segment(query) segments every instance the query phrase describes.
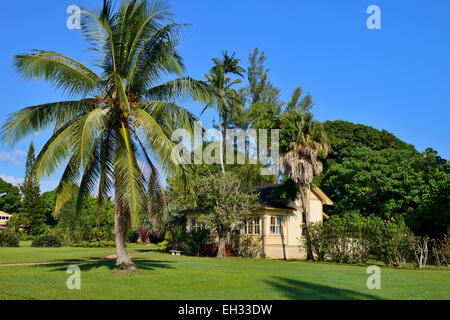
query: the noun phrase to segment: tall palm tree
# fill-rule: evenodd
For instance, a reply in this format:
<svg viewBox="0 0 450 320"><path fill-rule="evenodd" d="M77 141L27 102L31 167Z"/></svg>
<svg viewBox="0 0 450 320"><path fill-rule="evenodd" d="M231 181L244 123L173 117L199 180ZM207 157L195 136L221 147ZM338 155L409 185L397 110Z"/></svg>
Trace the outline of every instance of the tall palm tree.
<svg viewBox="0 0 450 320"><path fill-rule="evenodd" d="M203 112L209 107L215 108L218 112L219 116L219 130L221 134L220 145L220 155L222 172L225 174L223 159L224 152L223 149L223 139L225 136L228 124L228 115L232 112L232 108L243 105L238 93L231 87L241 82L240 78L232 81L229 75L232 74L242 77L245 71L240 65L240 60L235 57L235 52L230 57L227 51L223 51L221 59L213 58L214 66L209 73L205 75L208 83L211 87L217 97L216 104L207 106Z"/></svg>
<svg viewBox="0 0 450 320"><path fill-rule="evenodd" d="M39 51L14 57L16 69L26 80L43 79L70 96L72 100L51 103L25 108L11 115L2 128L1 141L12 146L33 132L54 128L52 136L43 147L36 160L36 173L39 177L52 175L56 170L66 164L57 192L57 209L71 197L72 186L80 184L77 199L78 209L89 194L97 193L99 202L110 193L115 193L115 228L117 264L121 269L134 269L134 264L128 256L125 245L127 228L130 222L136 222L139 213L143 207L143 200L151 179L161 188L157 167L178 178L178 185L187 187L189 180L189 167L173 163L170 158L175 145L171 140L171 133L178 128L185 128L193 132L195 117L176 103L189 96L204 103L211 103L211 94L207 84L188 77L183 77L183 62L175 47L183 25L172 23L170 7L163 1L123 1L116 11L111 1L105 0L100 12L82 10L81 34L90 45L90 49L98 58L95 63L102 73L98 74L80 62L61 54L48 51ZM173 74L180 77L168 82L161 82L162 77Z"/></svg>
<svg viewBox="0 0 450 320"><path fill-rule="evenodd" d="M326 157L330 149L327 137L320 123L314 120L313 115L308 112L303 112L300 110L294 110L297 114L297 118L295 123L298 134L295 142L291 143L290 150L280 157L280 171L288 178L294 181L297 187L297 197L300 201L300 205L302 209L303 223L308 224L310 220L307 202L305 199L305 193L309 194L311 184L315 175L319 175L323 169L323 165L318 156Z"/></svg>

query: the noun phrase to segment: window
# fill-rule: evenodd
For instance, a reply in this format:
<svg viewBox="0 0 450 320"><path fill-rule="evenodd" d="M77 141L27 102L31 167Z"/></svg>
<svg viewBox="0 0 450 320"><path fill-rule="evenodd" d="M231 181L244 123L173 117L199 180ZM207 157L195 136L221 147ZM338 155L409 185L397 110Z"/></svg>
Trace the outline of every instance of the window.
<svg viewBox="0 0 450 320"><path fill-rule="evenodd" d="M242 229L242 233L245 234L260 234L260 219L258 218L251 218L253 219L244 220Z"/></svg>
<svg viewBox="0 0 450 320"><path fill-rule="evenodd" d="M195 219L191 219L191 223L190 230L192 232L196 232L202 229L202 227L200 223Z"/></svg>
<svg viewBox="0 0 450 320"><path fill-rule="evenodd" d="M272 234L281 235L283 232L283 228L282 224L283 224L284 217L274 216L272 216L270 222L271 220L270 227L270 233Z"/></svg>

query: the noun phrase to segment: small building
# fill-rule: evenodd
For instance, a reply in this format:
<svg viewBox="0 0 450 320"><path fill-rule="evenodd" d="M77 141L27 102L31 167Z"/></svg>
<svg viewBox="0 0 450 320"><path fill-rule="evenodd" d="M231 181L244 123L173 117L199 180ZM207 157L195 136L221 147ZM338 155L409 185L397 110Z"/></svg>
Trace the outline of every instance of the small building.
<svg viewBox="0 0 450 320"><path fill-rule="evenodd" d="M302 232L302 227L304 220L298 199L294 200L283 200L278 196L276 191L282 185L267 185L254 188L260 191L260 198L261 208L255 212L254 218L248 220L243 223L241 233L263 238L262 239L262 247L266 258L273 259L306 259L306 252ZM329 217L323 212L323 206L328 205L333 205L333 201L318 187L314 187L305 196L306 201L309 214L309 219L306 223L320 222ZM187 222L187 231L196 230L201 228L197 218L202 213L197 210L185 211Z"/></svg>
<svg viewBox="0 0 450 320"><path fill-rule="evenodd" d="M6 228L6 223L11 219L12 215L2 211L0 211L0 230L5 230Z"/></svg>

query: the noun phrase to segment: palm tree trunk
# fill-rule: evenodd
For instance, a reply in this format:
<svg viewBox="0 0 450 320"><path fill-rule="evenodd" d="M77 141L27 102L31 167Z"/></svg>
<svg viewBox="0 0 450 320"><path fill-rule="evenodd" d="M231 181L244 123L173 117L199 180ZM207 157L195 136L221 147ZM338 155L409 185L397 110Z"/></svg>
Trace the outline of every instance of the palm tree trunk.
<svg viewBox="0 0 450 320"><path fill-rule="evenodd" d="M128 256L126 248L126 244L127 224L126 211L120 198L119 197L119 191L117 185L117 179L116 177L115 204L115 230L116 252L117 257L116 260L116 265L122 270L135 270L135 265Z"/></svg>
<svg viewBox="0 0 450 320"><path fill-rule="evenodd" d="M303 185L299 185L298 187L299 193L298 195L301 203L302 211L302 219L303 224L309 224L309 214L307 208L306 202L304 194L304 189Z"/></svg>
<svg viewBox="0 0 450 320"><path fill-rule="evenodd" d="M221 168L223 175L225 175L224 160L224 154L223 150L224 136L222 132L222 128L220 112L219 113L219 128L220 134L219 141L220 147L219 145L220 151L219 150L220 158Z"/></svg>
<svg viewBox="0 0 450 320"><path fill-rule="evenodd" d="M309 209L308 211L309 206L306 202L306 200L304 194L305 189L304 186L299 184L298 191L299 189L299 197L301 202L302 210L302 221L304 225L306 225L310 224ZM311 248L307 248L307 260L313 260L313 254ZM303 236L303 231L302 234Z"/></svg>

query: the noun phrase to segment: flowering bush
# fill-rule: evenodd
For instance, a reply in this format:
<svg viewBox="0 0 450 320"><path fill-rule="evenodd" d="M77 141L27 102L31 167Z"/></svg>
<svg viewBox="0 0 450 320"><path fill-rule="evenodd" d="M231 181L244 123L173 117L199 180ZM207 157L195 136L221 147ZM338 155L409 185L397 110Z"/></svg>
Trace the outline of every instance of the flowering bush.
<svg viewBox="0 0 450 320"><path fill-rule="evenodd" d="M411 256L414 248L414 244L416 240L413 234L402 219L396 219L392 218L385 220L378 218L373 218L371 227L373 236L374 244L372 248L374 253L388 266L403 266Z"/></svg>

